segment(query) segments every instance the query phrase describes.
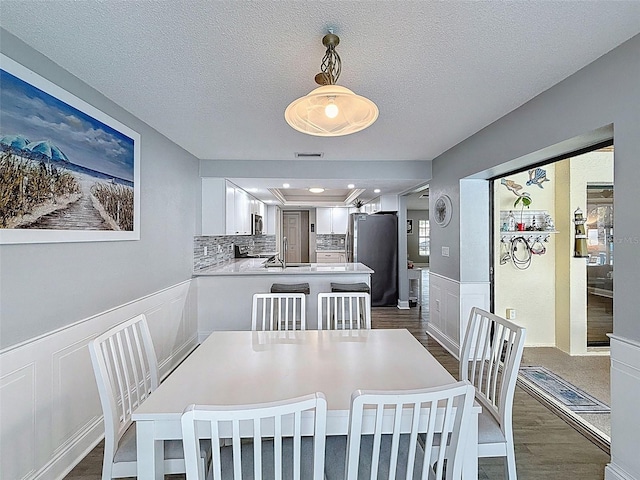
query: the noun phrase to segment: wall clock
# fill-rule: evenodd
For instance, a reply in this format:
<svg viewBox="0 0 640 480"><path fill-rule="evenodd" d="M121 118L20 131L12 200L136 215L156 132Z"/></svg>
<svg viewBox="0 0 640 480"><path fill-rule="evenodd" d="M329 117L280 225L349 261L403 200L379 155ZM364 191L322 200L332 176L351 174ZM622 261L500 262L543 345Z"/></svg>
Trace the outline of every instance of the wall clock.
<svg viewBox="0 0 640 480"><path fill-rule="evenodd" d="M452 204L450 198L446 195L441 195L436 199L435 203L434 220L439 226L444 227L448 225L451 219L452 213Z"/></svg>

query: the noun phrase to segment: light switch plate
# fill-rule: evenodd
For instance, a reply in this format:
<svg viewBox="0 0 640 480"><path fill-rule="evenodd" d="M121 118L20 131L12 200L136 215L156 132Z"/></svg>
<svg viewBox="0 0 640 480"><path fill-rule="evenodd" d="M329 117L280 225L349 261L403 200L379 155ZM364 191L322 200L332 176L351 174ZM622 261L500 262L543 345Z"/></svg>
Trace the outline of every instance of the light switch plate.
<svg viewBox="0 0 640 480"><path fill-rule="evenodd" d="M442 256L445 257L449 257L449 247L442 246Z"/></svg>

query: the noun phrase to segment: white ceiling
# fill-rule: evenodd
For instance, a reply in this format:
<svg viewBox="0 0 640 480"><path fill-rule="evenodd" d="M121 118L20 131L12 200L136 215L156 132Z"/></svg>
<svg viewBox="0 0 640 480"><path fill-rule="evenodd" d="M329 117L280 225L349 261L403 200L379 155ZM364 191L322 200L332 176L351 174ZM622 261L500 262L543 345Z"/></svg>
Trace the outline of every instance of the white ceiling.
<svg viewBox="0 0 640 480"><path fill-rule="evenodd" d="M278 1L147 0L129 1L53 1L1 0L0 25L200 159L240 160L295 160L294 152L323 152L323 160L430 160L640 32L640 1L542 1ZM330 26L342 38L337 50L344 62L339 83L375 101L381 113L376 123L362 132L338 138L311 137L293 130L284 122L284 109L293 100L313 90L324 49L320 40Z"/></svg>

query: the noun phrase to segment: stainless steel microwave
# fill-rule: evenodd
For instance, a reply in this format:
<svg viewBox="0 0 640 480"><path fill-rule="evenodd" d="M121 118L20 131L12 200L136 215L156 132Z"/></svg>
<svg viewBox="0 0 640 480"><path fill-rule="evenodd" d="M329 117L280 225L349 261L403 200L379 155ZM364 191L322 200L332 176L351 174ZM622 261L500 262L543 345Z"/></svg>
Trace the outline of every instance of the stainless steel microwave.
<svg viewBox="0 0 640 480"><path fill-rule="evenodd" d="M263 217L260 215L256 214L252 214L252 235L262 235L263 233Z"/></svg>

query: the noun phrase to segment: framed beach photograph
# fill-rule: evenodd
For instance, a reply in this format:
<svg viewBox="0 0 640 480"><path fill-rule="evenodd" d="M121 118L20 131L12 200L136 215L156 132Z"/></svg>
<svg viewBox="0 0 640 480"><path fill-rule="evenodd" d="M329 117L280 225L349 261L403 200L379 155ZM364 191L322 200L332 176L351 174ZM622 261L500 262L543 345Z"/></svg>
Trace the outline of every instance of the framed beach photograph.
<svg viewBox="0 0 640 480"><path fill-rule="evenodd" d="M0 244L103 241L140 240L140 135L131 129L92 106L0 53Z"/></svg>

